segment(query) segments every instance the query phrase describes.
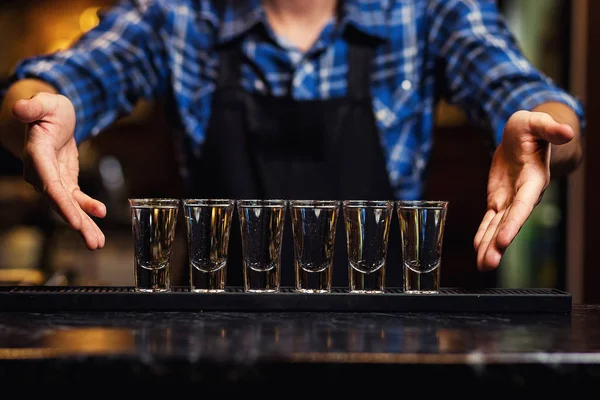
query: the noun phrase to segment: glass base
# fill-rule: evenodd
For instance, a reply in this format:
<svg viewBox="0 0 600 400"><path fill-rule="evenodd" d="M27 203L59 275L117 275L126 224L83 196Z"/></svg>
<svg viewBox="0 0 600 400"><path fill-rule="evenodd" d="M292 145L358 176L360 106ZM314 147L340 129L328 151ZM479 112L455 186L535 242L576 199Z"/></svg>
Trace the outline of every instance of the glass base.
<svg viewBox="0 0 600 400"><path fill-rule="evenodd" d="M205 289L197 288L193 288L192 287L191 292L196 293L222 293L226 291L223 289Z"/></svg>
<svg viewBox="0 0 600 400"><path fill-rule="evenodd" d="M279 289L259 289L253 288L255 289L246 289L243 291L250 293L274 293L279 292Z"/></svg>
<svg viewBox="0 0 600 400"><path fill-rule="evenodd" d="M439 291L435 290L405 290L404 293L409 294L439 294Z"/></svg>
<svg viewBox="0 0 600 400"><path fill-rule="evenodd" d="M372 293L384 293L385 289L385 274L386 268L384 263L381 267L371 272L362 272L353 267L353 263L350 261L349 270L349 289L350 293L363 293L367 294Z"/></svg>
<svg viewBox="0 0 600 400"><path fill-rule="evenodd" d="M245 265L243 270L244 276L244 284L243 288L244 292L257 293L271 293L278 292L280 287L280 265L276 263L276 266L267 270L259 271L252 269Z"/></svg>
<svg viewBox="0 0 600 400"><path fill-rule="evenodd" d="M150 289L142 288L135 288L136 293L137 292L144 293L156 293L169 292L170 290L170 288L148 288Z"/></svg>
<svg viewBox="0 0 600 400"><path fill-rule="evenodd" d="M226 281L226 275L227 267L226 263L216 270L207 272L200 270L194 267L194 264L190 263L189 267L190 271L190 291L196 293L217 293L225 291Z"/></svg>
<svg viewBox="0 0 600 400"><path fill-rule="evenodd" d="M295 266L295 291L299 293L331 293L332 275L332 269L331 265L320 271L312 272L314 271L308 271L300 267L296 259Z"/></svg>
<svg viewBox="0 0 600 400"><path fill-rule="evenodd" d="M416 272L410 268L405 263L404 270L404 275L403 292L410 294L438 294L440 286L440 268L438 263L436 268L428 272Z"/></svg>
<svg viewBox="0 0 600 400"><path fill-rule="evenodd" d="M350 290L349 293L356 294L382 294L386 292L384 290L376 289L371 290L353 289L355 290Z"/></svg>
<svg viewBox="0 0 600 400"><path fill-rule="evenodd" d="M296 288L296 292L299 293L330 293L331 291L332 290L324 289L312 289Z"/></svg>

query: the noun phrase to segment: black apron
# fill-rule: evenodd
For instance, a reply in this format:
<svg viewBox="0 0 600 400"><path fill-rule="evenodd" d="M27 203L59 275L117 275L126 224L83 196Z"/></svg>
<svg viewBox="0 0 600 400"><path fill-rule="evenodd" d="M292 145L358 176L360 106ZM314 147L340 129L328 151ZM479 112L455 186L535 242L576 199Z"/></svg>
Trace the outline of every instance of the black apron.
<svg viewBox="0 0 600 400"><path fill-rule="evenodd" d="M241 86L241 66L245 59L239 43L233 43L220 50L220 68L213 100L211 118L199 162L188 166L188 196L199 198L257 199L364 200L394 200L394 195L385 165L385 159L374 117L370 86L370 74L374 51L373 45L356 36L350 40L348 58L348 88L346 97L323 100L296 100L290 97L274 97L269 94L248 93ZM335 242L332 286L348 287L346 235L343 220L343 211L340 206ZM236 209L231 228L227 272L227 286L242 286L242 262L239 217ZM386 280L387 287L400 287L402 282L400 236L396 213L394 213L390 234ZM293 250L290 213L287 209L282 242L281 286L294 287Z"/></svg>

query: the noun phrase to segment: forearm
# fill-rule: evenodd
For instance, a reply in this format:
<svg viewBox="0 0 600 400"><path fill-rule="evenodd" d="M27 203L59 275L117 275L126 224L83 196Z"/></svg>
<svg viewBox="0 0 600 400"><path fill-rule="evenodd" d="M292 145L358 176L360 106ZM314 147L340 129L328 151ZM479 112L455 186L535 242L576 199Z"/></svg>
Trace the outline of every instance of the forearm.
<svg viewBox="0 0 600 400"><path fill-rule="evenodd" d="M24 124L14 117L12 110L13 105L19 100L24 99L28 99L40 92L46 92L56 94L57 92L55 88L47 83L40 80L32 79L24 79L13 84L8 90L0 108L0 143L18 158L21 158L23 147L25 132Z"/></svg>
<svg viewBox="0 0 600 400"><path fill-rule="evenodd" d="M553 177L568 174L579 166L583 157L583 148L581 139L580 124L579 119L576 114L571 108L564 104L556 102L551 102L540 105L531 111L544 112L550 115L556 121L571 126L575 134L573 140L566 144L562 145L552 145L551 152L551 174Z"/></svg>

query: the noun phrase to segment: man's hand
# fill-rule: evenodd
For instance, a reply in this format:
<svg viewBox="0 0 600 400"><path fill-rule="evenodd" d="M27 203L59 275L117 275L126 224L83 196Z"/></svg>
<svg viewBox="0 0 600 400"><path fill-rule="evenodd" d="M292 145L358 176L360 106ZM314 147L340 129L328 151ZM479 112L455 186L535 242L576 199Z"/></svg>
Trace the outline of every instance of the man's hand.
<svg viewBox="0 0 600 400"><path fill-rule="evenodd" d="M487 211L477 232L474 241L474 246L477 253L477 266L480 271L492 270L498 267L503 254L520 230L541 198L550 181L551 161L551 153L557 149L556 154L560 153L560 160L555 160L563 166L569 158L563 155L573 153L570 158L580 158L580 151L570 151L571 145L578 141L573 140L577 134L571 125L557 122L549 113L543 112L518 111L510 118L505 127L502 141L494 153L490 170L488 184ZM558 108L563 112L564 108Z"/></svg>
<svg viewBox="0 0 600 400"><path fill-rule="evenodd" d="M83 193L78 186L79 163L77 146L73 135L76 121L73 104L64 96L50 93L39 93L28 100L19 100L12 106L12 115L27 125L23 149L24 177L39 192L46 197L53 209L74 229L80 233L90 250L101 248L105 245L105 237L90 215L101 218L105 216L107 210L103 204Z"/></svg>

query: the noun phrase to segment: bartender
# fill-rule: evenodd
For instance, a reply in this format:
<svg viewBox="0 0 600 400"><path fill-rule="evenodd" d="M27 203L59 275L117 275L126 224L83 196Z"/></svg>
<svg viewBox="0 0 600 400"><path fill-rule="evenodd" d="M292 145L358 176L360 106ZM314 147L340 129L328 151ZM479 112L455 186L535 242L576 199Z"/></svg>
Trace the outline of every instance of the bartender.
<svg viewBox="0 0 600 400"><path fill-rule="evenodd" d="M90 250L104 247L105 237L93 219L105 216L106 206L82 192L78 185L78 145L132 111L138 99L166 99L171 124L182 132L178 145L189 197L219 198L348 199L419 199L432 141L433 109L440 96L464 109L469 116L490 126L496 146L489 174L487 210L473 240L480 271L496 269L505 251L539 201L551 177L574 170L582 158L580 131L584 117L581 105L532 66L521 53L493 1L319 0L133 0L120 2L103 14L100 23L67 50L22 60L4 91L0 120L1 143L24 162L24 176L83 239ZM233 228L230 255L229 284L241 284L239 229ZM344 230L337 232L334 286L347 279ZM291 254L291 231L284 232L284 267ZM399 247L389 254L388 264L399 264ZM398 230L393 229L389 243L397 242Z"/></svg>

